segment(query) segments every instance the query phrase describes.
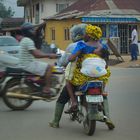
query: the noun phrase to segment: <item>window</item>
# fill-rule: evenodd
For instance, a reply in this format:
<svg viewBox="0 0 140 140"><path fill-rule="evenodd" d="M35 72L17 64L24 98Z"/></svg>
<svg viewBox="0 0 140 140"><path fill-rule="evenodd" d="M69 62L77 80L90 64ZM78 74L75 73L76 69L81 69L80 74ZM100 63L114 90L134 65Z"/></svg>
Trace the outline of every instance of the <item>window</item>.
<svg viewBox="0 0 140 140"><path fill-rule="evenodd" d="M39 21L40 19L39 15L40 7L38 2L35 6L35 23L38 24L39 24Z"/></svg>
<svg viewBox="0 0 140 140"><path fill-rule="evenodd" d="M25 11L25 18L26 18L29 23L30 21L30 14L29 16L30 13L29 8L26 8Z"/></svg>
<svg viewBox="0 0 140 140"><path fill-rule="evenodd" d="M55 28L51 28L51 40L55 40Z"/></svg>
<svg viewBox="0 0 140 140"><path fill-rule="evenodd" d="M116 24L110 24L109 27L109 36L112 37L118 37L118 25Z"/></svg>
<svg viewBox="0 0 140 140"><path fill-rule="evenodd" d="M128 53L128 45L129 47L128 43L129 45L128 34L128 26L129 28L128 24L119 24L118 27L118 35L120 38L120 52L123 53Z"/></svg>
<svg viewBox="0 0 140 140"><path fill-rule="evenodd" d="M69 6L69 4L56 4L56 12L60 12L61 11Z"/></svg>
<svg viewBox="0 0 140 140"><path fill-rule="evenodd" d="M26 8L25 11L25 17L28 18L29 16L29 8Z"/></svg>
<svg viewBox="0 0 140 140"><path fill-rule="evenodd" d="M103 35L102 33L102 37L106 37L106 24L102 24L99 26L101 28Z"/></svg>
<svg viewBox="0 0 140 140"><path fill-rule="evenodd" d="M33 4L32 12L34 18L35 16L35 6Z"/></svg>
<svg viewBox="0 0 140 140"><path fill-rule="evenodd" d="M66 40L70 40L70 37L69 28L65 28L64 31L64 39Z"/></svg>
<svg viewBox="0 0 140 140"><path fill-rule="evenodd" d="M43 14L44 10L44 6L42 2L41 7L41 11Z"/></svg>

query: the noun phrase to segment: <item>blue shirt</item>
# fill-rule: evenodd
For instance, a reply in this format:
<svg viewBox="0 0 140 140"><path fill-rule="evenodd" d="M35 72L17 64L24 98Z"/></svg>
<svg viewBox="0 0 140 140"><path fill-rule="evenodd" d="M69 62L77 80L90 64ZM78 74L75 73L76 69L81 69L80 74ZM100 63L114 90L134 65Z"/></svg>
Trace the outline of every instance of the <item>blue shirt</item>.
<svg viewBox="0 0 140 140"><path fill-rule="evenodd" d="M108 45L106 41L107 40L100 39L100 43L102 44L102 48L108 50Z"/></svg>
<svg viewBox="0 0 140 140"><path fill-rule="evenodd" d="M93 51L97 48L95 47L86 45L85 43L80 41L80 42L77 43L77 45L73 51L72 54L76 54L78 51L81 51L82 54L86 54L93 53Z"/></svg>

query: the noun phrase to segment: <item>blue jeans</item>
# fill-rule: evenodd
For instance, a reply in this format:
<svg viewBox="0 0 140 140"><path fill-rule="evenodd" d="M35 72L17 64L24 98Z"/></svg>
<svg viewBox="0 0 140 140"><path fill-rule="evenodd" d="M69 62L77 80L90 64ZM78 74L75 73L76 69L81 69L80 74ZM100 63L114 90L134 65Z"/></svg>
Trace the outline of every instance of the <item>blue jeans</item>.
<svg viewBox="0 0 140 140"><path fill-rule="evenodd" d="M130 47L131 56L131 60L137 60L138 47L138 45L136 44L131 44Z"/></svg>

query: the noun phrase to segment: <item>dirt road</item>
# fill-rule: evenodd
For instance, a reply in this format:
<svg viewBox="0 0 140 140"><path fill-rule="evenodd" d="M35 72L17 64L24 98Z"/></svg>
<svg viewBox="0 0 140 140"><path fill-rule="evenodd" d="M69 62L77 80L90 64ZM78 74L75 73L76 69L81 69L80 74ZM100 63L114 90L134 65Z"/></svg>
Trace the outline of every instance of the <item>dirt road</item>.
<svg viewBox="0 0 140 140"><path fill-rule="evenodd" d="M131 59L130 55L123 55L122 57L124 60L124 62L121 62L117 60L116 56L112 55L110 55L110 66L113 67L118 67L127 68L131 68L135 67L140 68L140 56L138 56L138 60L136 61L130 61Z"/></svg>

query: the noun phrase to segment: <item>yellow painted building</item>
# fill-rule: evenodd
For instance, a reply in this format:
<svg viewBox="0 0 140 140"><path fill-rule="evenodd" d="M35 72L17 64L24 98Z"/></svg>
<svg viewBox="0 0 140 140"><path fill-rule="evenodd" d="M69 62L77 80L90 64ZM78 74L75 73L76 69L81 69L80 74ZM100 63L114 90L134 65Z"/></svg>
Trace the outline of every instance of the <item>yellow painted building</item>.
<svg viewBox="0 0 140 140"><path fill-rule="evenodd" d="M69 43L73 42L71 41L69 31L71 27L75 24L81 23L81 20L79 19L73 19L69 18L71 19L54 20L48 20L46 21L45 36L45 41L49 44L54 43L58 46L57 47L63 50L65 50Z"/></svg>
<svg viewBox="0 0 140 140"><path fill-rule="evenodd" d="M91 2L92 1L79 0L72 5L65 9L61 12L51 17L45 19L46 23L46 29L45 36L46 40L49 44L53 42L54 43L61 49L65 50L67 46L71 41L69 35L69 30L72 25L80 23L84 23L97 25L102 28L103 34L103 38L109 38L114 39L116 43L116 47L119 53L124 54L129 54L130 52L129 45L130 47L131 39L131 33L134 26L137 29L139 37L139 43L140 41L140 15L139 0L129 0L133 4L129 4L127 1L117 0L110 1L108 0L103 0L101 1L99 0ZM116 7L115 11L113 8L112 8L112 4ZM125 5L127 5L127 10L125 6Z"/></svg>

